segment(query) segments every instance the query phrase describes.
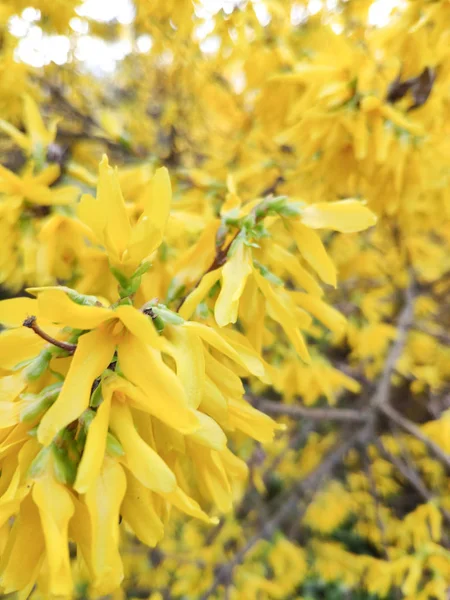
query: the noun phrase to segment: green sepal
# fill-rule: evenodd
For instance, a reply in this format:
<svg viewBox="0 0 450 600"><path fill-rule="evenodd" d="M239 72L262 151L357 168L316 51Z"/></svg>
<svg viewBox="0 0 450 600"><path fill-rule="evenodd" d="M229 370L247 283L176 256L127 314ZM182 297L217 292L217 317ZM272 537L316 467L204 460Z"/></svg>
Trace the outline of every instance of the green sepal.
<svg viewBox="0 0 450 600"><path fill-rule="evenodd" d="M20 421L26 423L34 420L48 409L55 401L59 394L63 384L59 382L46 387L38 394L22 394L21 399L25 401L30 401L29 405L22 409L20 416Z"/></svg>
<svg viewBox="0 0 450 600"><path fill-rule="evenodd" d="M51 446L49 446L41 449L32 462L28 470L28 476L31 478L36 478L44 471L48 464L50 457Z"/></svg>
<svg viewBox="0 0 450 600"><path fill-rule="evenodd" d="M86 430L87 431L88 430L90 425L95 417L96 413L92 409L88 408L80 415L79 420L82 425Z"/></svg>
<svg viewBox="0 0 450 600"><path fill-rule="evenodd" d="M38 379L45 371L49 366L49 364L54 354L48 349L43 349L40 353L36 358L32 360L30 364L25 368L24 373L25 378L29 381L34 381Z"/></svg>
<svg viewBox="0 0 450 600"><path fill-rule="evenodd" d="M125 453L121 444L117 438L110 432L108 431L107 435L106 448L107 452L112 456L117 457L124 456Z"/></svg>
<svg viewBox="0 0 450 600"><path fill-rule="evenodd" d="M51 446L54 460L53 463L55 476L61 483L71 485L75 482L77 468L75 463L70 458L65 447L60 447L54 443Z"/></svg>
<svg viewBox="0 0 450 600"><path fill-rule="evenodd" d="M185 321L180 315L172 311L162 304L159 304L155 306L151 306L152 310L156 316L161 318L164 322L168 324L179 325L183 324Z"/></svg>
<svg viewBox="0 0 450 600"><path fill-rule="evenodd" d="M90 401L90 407L95 408L96 408L103 402L102 387L101 381L95 389L91 396Z"/></svg>
<svg viewBox="0 0 450 600"><path fill-rule="evenodd" d="M284 284L283 280L278 277L273 273L265 266L258 262L259 261L254 260L253 262L254 266L258 269L262 276L270 282L278 286L284 286Z"/></svg>

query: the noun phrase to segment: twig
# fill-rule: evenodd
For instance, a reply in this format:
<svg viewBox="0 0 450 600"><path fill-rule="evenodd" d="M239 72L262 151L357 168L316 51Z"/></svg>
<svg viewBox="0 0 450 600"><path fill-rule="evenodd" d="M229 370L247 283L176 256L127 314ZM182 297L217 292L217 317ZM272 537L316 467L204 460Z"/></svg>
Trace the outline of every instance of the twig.
<svg viewBox="0 0 450 600"><path fill-rule="evenodd" d="M417 425L402 415L390 405L382 405L380 408L381 412L408 433L423 443L440 461L444 463L447 468L450 469L450 455L443 451L440 446L422 432Z"/></svg>
<svg viewBox="0 0 450 600"><path fill-rule="evenodd" d="M385 560L389 560L389 556L386 535L386 528L381 516L380 507L380 498L376 488L376 484L367 448L362 448L363 458L363 463L367 476L372 497L374 502L376 522L380 533L380 538L382 549L382 553Z"/></svg>
<svg viewBox="0 0 450 600"><path fill-rule="evenodd" d="M43 339L51 344L64 350L71 354L75 352L77 345L72 343L62 341L54 338L41 329L38 324L35 316L28 316L23 322L23 326L31 329L38 335Z"/></svg>
<svg viewBox="0 0 450 600"><path fill-rule="evenodd" d="M431 492L427 488L416 472L411 469L401 460L389 451L385 447L380 439L375 439L374 442L381 454L390 462L394 465L401 474L412 486L426 502L430 501L433 497Z"/></svg>
<svg viewBox="0 0 450 600"><path fill-rule="evenodd" d="M411 283L405 293L405 303L399 315L397 325L397 336L389 352L387 357L383 374L371 401L371 407L380 408L389 402L391 383L391 377L395 369L396 364L402 353L406 342L408 331L413 319L414 300L413 283Z"/></svg>
<svg viewBox="0 0 450 600"><path fill-rule="evenodd" d="M252 400L252 405L269 415L282 415L297 419L324 420L334 421L355 422L365 423L369 417L367 411L358 411L353 409L337 408L309 408L297 405L287 405L274 401L258 398Z"/></svg>
<svg viewBox="0 0 450 600"><path fill-rule="evenodd" d="M208 600L220 585L229 585L234 571L235 567L242 563L246 555L261 538L270 538L273 534L284 522L288 518L301 518L307 509L308 503L302 506L299 513L297 505L300 495L307 491L313 494L318 488L323 478L331 473L334 469L344 458L347 453L354 445L367 439L372 428L367 425L332 451L310 475L296 485L290 493L290 497L281 506L275 514L245 545L234 557L231 561L218 568L213 582L200 598L200 600Z"/></svg>

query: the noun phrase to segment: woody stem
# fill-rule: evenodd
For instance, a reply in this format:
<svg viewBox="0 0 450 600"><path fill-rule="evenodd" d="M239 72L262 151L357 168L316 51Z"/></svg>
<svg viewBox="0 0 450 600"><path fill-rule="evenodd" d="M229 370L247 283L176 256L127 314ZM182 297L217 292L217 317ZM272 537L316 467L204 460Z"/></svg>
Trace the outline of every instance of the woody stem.
<svg viewBox="0 0 450 600"><path fill-rule="evenodd" d="M48 342L55 346L60 348L72 354L76 351L77 345L69 342L65 342L54 338L41 329L38 324L35 316L28 316L23 322L23 326L31 329L38 335L43 339Z"/></svg>

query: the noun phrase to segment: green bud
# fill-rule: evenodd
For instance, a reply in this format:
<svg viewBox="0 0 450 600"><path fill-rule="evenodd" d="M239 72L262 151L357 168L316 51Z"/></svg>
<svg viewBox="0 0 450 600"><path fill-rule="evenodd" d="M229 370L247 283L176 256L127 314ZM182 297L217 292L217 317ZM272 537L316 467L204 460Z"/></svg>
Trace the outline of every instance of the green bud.
<svg viewBox="0 0 450 600"><path fill-rule="evenodd" d="M254 265L259 271L264 278L275 285L279 286L283 286L284 282L278 277L274 274L265 266L258 262L259 261L254 260Z"/></svg>
<svg viewBox="0 0 450 600"><path fill-rule="evenodd" d="M110 432L108 432L107 435L106 449L109 454L116 457L124 456L125 453L121 444L117 438Z"/></svg>
<svg viewBox="0 0 450 600"><path fill-rule="evenodd" d="M181 316L165 307L164 305L159 304L156 306L152 307L152 309L156 315L162 318L164 322L169 324L178 325L183 324L185 321Z"/></svg>
<svg viewBox="0 0 450 600"><path fill-rule="evenodd" d="M84 411L79 418L80 422L86 430L88 430L90 425L95 417L96 413L91 409L89 408Z"/></svg>
<svg viewBox="0 0 450 600"><path fill-rule="evenodd" d="M47 465L50 457L51 446L45 447L41 449L32 462L29 468L28 473L29 478L35 478L39 476L43 472Z"/></svg>
<svg viewBox="0 0 450 600"><path fill-rule="evenodd" d="M54 459L54 470L56 478L62 483L71 485L75 481L77 468L75 464L69 457L65 448L59 447L54 443L51 446Z"/></svg>
<svg viewBox="0 0 450 600"><path fill-rule="evenodd" d="M119 283L122 288L126 288L128 286L129 282L128 278L125 277L119 270L114 267L110 266L110 270L113 275Z"/></svg>
<svg viewBox="0 0 450 600"><path fill-rule="evenodd" d="M251 213L245 217L242 221L242 227L249 230L253 228L255 226L256 222L256 215L253 213Z"/></svg>
<svg viewBox="0 0 450 600"><path fill-rule="evenodd" d="M136 270L133 274L131 279L135 278L140 277L148 271L151 267L151 263L149 262L143 262Z"/></svg>
<svg viewBox="0 0 450 600"><path fill-rule="evenodd" d="M303 203L287 203L287 204L280 208L278 212L281 216L286 217L293 217L301 215L302 211Z"/></svg>
<svg viewBox="0 0 450 600"><path fill-rule="evenodd" d="M59 382L46 387L38 394L22 394L20 399L31 402L24 408L23 408L20 414L20 421L26 423L34 420L48 409L55 401L59 394L63 384Z"/></svg>
<svg viewBox="0 0 450 600"><path fill-rule="evenodd" d="M90 402L90 406L94 408L98 407L103 401L102 390L102 386L100 382L95 389L91 396Z"/></svg>
<svg viewBox="0 0 450 600"><path fill-rule="evenodd" d="M153 323L158 333L160 333L164 330L165 324L163 320L160 316L156 315L155 318L152 318Z"/></svg>
<svg viewBox="0 0 450 600"><path fill-rule="evenodd" d="M27 381L34 381L38 379L46 370L49 366L50 361L52 358L52 352L47 349L43 349L40 353L24 370L24 374Z"/></svg>

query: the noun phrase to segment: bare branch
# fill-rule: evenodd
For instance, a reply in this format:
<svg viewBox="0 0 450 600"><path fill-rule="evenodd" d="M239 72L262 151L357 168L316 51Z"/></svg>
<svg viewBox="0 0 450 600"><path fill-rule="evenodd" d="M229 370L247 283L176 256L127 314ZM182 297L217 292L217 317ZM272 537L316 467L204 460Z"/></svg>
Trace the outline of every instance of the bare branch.
<svg viewBox="0 0 450 600"><path fill-rule="evenodd" d="M307 511L308 503L303 504L299 511L297 504L302 494L307 492L311 497L317 490L324 477L328 476L345 457L349 450L358 443L366 443L371 431L371 425L367 425L351 436L343 443L334 448L314 471L290 490L290 495L273 516L254 536L249 539L242 549L237 552L231 561L219 567L215 579L211 585L199 599L206 600L214 594L220 585L230 585L235 567L242 563L246 555L261 538L270 538L273 534L285 521L288 517L298 519Z"/></svg>
<svg viewBox="0 0 450 600"><path fill-rule="evenodd" d="M51 344L64 350L71 354L75 352L77 345L72 343L62 341L54 338L41 329L38 324L35 316L31 316L26 318L23 322L23 326L31 329L38 335L43 339Z"/></svg>
<svg viewBox="0 0 450 600"><path fill-rule="evenodd" d="M296 419L325 420L333 421L354 422L365 423L368 419L368 413L352 409L338 408L309 408L297 405L287 405L277 402L260 398L251 398L251 402L255 407L269 415L281 415L290 417Z"/></svg>
<svg viewBox="0 0 450 600"><path fill-rule="evenodd" d="M414 423L402 415L395 409L391 406L386 404L379 407L382 413L390 419L405 431L423 443L428 449L432 453L450 470L450 455L443 451L440 446L422 432L420 428Z"/></svg>

